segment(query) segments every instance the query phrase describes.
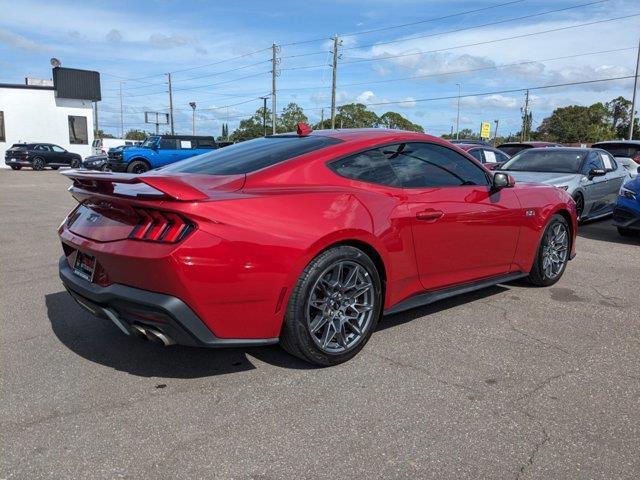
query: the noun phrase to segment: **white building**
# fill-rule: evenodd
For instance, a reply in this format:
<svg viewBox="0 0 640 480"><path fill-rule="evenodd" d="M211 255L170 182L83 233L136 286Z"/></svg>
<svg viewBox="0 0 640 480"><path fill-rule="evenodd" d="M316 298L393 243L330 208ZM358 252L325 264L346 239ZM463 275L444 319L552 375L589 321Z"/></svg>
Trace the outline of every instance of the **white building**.
<svg viewBox="0 0 640 480"><path fill-rule="evenodd" d="M49 143L58 145L83 157L91 155L91 147L94 137L94 130L92 101L74 98L60 98L52 81L41 81L35 86L32 81L26 81L25 84L0 84L0 166L8 168L4 163L5 151L16 143Z"/></svg>

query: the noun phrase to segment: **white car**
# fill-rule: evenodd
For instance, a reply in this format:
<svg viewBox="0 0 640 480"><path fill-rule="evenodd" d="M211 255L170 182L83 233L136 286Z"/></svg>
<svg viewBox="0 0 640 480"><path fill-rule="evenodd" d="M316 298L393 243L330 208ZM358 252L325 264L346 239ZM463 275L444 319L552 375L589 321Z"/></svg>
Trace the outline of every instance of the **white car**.
<svg viewBox="0 0 640 480"><path fill-rule="evenodd" d="M621 140L619 141L605 141L596 143L592 145L592 148L599 148L605 150L615 157L616 161L624 167L632 178L635 178L638 174L640 170L640 140Z"/></svg>
<svg viewBox="0 0 640 480"><path fill-rule="evenodd" d="M140 144L141 142L133 140L120 139L116 138L95 138L92 144L92 154L95 155L107 154L109 149L124 145L127 146L131 146Z"/></svg>

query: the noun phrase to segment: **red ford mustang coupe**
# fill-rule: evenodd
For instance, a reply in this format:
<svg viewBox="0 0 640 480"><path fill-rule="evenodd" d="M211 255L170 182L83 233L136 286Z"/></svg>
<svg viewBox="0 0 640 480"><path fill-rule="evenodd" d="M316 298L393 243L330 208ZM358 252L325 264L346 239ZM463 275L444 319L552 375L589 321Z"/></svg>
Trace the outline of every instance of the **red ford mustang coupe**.
<svg viewBox="0 0 640 480"><path fill-rule="evenodd" d="M110 320L126 334L135 334L161 343L211 347L280 344L289 352L316 365L333 365L350 359L365 345L383 314L391 314L448 297L523 277L535 285L553 285L562 275L573 254L577 226L574 202L565 191L547 185L517 184L505 173L491 173L465 152L435 137L411 132L378 129L313 131L301 125L297 133L256 139L207 153L140 175L70 170L64 174L74 181L70 191L79 203L58 229L64 252L59 264L60 279L79 304L95 315Z"/></svg>

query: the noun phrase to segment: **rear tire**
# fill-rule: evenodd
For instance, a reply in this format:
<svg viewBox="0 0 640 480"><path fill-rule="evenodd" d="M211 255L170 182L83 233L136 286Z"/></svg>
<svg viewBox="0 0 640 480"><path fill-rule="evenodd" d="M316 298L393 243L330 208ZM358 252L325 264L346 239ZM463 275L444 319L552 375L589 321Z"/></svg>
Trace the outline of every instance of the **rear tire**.
<svg viewBox="0 0 640 480"><path fill-rule="evenodd" d="M71 161L70 166L72 169L76 169L80 167L81 162L79 159L75 158Z"/></svg>
<svg viewBox="0 0 640 480"><path fill-rule="evenodd" d="M638 232L634 230L628 228L622 227L617 227L618 232L620 236L627 237L634 237L638 235Z"/></svg>
<svg viewBox="0 0 640 480"><path fill-rule="evenodd" d="M340 364L354 357L367 343L379 320L382 310L382 290L380 276L372 260L362 250L349 246L338 246L323 252L310 262L301 275L291 293L280 338L280 344L289 353L303 360L319 366L328 366Z"/></svg>
<svg viewBox="0 0 640 480"><path fill-rule="evenodd" d="M556 214L551 218L544 231L536 255L532 269L527 279L529 283L538 286L549 286L555 284L562 276L565 270L569 257L571 245L571 231L568 223L563 216Z"/></svg>
<svg viewBox="0 0 640 480"><path fill-rule="evenodd" d="M53 170L58 170L59 166L51 166L50 168Z"/></svg>
<svg viewBox="0 0 640 480"><path fill-rule="evenodd" d="M32 169L35 171L40 171L44 169L45 165L45 160L40 157L35 157L32 163Z"/></svg>
<svg viewBox="0 0 640 480"><path fill-rule="evenodd" d="M127 168L127 172L136 174L140 174L145 172L149 170L150 168L148 164L144 161L140 160L134 160L129 164Z"/></svg>
<svg viewBox="0 0 640 480"><path fill-rule="evenodd" d="M22 166L20 165L11 165L11 169L14 170L21 170Z"/></svg>

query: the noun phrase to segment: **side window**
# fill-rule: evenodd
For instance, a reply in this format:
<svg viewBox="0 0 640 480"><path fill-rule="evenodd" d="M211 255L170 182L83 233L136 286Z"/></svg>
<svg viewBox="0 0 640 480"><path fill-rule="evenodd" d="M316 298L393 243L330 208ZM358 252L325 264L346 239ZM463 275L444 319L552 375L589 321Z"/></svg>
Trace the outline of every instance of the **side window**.
<svg viewBox="0 0 640 480"><path fill-rule="evenodd" d="M179 142L179 148L182 149L191 149L195 148L195 140L187 139L180 139Z"/></svg>
<svg viewBox="0 0 640 480"><path fill-rule="evenodd" d="M159 149L168 150L175 150L179 147L177 146L178 142L175 138L173 139L161 138L159 144Z"/></svg>
<svg viewBox="0 0 640 480"><path fill-rule="evenodd" d="M607 171L612 171L616 170L617 167L613 159L608 153L600 152L599 154Z"/></svg>
<svg viewBox="0 0 640 480"><path fill-rule="evenodd" d="M471 161L454 151L440 145L424 143L408 143L400 145L397 152L390 155L389 160L403 186L410 188L423 187L440 187L470 185L488 185L486 173Z"/></svg>
<svg viewBox="0 0 640 480"><path fill-rule="evenodd" d="M69 142L72 144L88 144L87 118L82 116L73 116L68 116L69 138Z"/></svg>
<svg viewBox="0 0 640 480"><path fill-rule="evenodd" d="M197 140L197 147L200 148L215 148L215 143L213 139L206 138L202 138Z"/></svg>
<svg viewBox="0 0 640 480"><path fill-rule="evenodd" d="M468 153L482 163L484 163L483 154L481 149L473 149L468 152Z"/></svg>
<svg viewBox="0 0 640 480"><path fill-rule="evenodd" d="M48 152L50 151L50 148L48 146L44 145L35 145L37 146L33 149L37 151Z"/></svg>
<svg viewBox="0 0 640 480"><path fill-rule="evenodd" d="M62 148L56 145L52 145L50 146L53 151L54 152L58 153L62 153L66 151Z"/></svg>
<svg viewBox="0 0 640 480"><path fill-rule="evenodd" d="M604 163L601 157L598 153L590 152L583 166L581 173L586 175L593 169L605 169Z"/></svg>
<svg viewBox="0 0 640 480"><path fill-rule="evenodd" d="M4 121L4 112L0 110L0 142L6 142L5 124Z"/></svg>
<svg viewBox="0 0 640 480"><path fill-rule="evenodd" d="M334 172L344 177L356 180L372 183L398 187L401 185L398 179L385 156L380 149L375 149L360 153L332 162L329 166Z"/></svg>

